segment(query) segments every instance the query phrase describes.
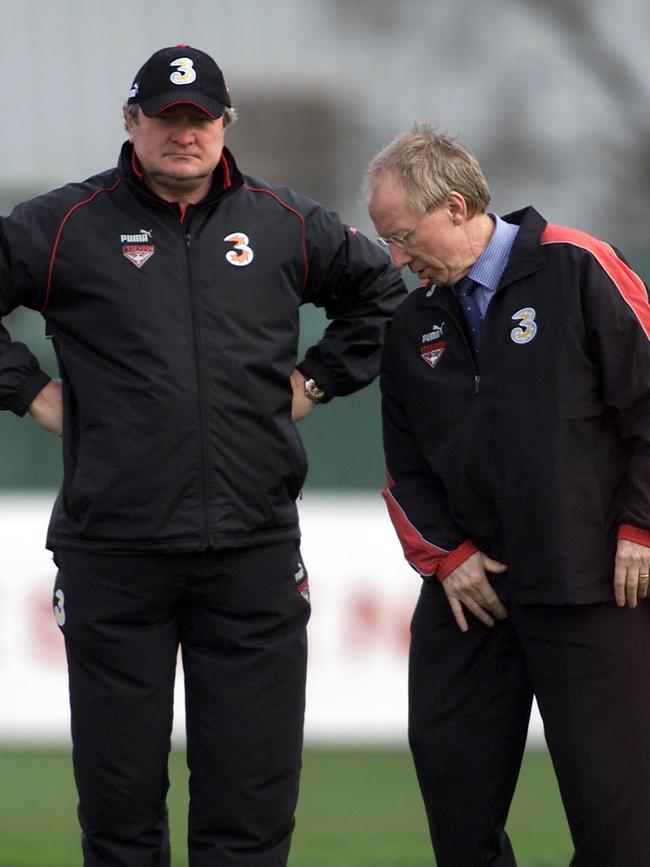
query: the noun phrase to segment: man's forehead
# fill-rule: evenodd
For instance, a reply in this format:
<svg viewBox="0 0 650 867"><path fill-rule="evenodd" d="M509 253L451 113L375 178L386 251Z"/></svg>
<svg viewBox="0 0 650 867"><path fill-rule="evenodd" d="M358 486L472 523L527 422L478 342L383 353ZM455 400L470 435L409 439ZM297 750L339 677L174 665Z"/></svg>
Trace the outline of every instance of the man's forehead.
<svg viewBox="0 0 650 867"><path fill-rule="evenodd" d="M154 116L164 119L168 119L178 117L182 117L197 118L209 120L215 120L212 117L199 107L191 103L178 103L167 107Z"/></svg>
<svg viewBox="0 0 650 867"><path fill-rule="evenodd" d="M375 219L399 221L414 215L414 211L410 206L404 191L396 181L389 176L385 175L379 177L373 188L369 201L369 208L371 216Z"/></svg>

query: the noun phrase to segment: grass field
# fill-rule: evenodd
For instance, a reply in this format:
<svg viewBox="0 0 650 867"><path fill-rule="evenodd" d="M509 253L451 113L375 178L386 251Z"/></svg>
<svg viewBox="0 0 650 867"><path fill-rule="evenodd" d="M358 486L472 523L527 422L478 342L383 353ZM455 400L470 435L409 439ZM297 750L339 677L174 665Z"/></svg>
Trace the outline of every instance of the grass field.
<svg viewBox="0 0 650 867"><path fill-rule="evenodd" d="M309 749L305 752L301 795L290 865L296 867L433 867L434 863L410 758L406 751L383 749ZM34 750L4 748L0 752L0 867L74 867L81 863L75 812L76 800L68 751L44 749ZM544 749L532 749L527 752L508 827L521 867L566 867L572 849L550 762ZM174 867L187 867L184 852L187 774L182 751L174 750L169 768L172 782L169 801Z"/></svg>

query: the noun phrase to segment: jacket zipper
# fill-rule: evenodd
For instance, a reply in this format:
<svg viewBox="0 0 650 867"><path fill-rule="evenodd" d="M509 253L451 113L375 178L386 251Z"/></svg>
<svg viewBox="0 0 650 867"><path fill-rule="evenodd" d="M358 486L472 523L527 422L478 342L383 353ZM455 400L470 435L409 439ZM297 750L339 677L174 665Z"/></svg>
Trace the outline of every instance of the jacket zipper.
<svg viewBox="0 0 650 867"><path fill-rule="evenodd" d="M474 395L478 395L480 391L480 383L481 377L470 345L464 329L464 323L460 323L459 327L468 352L472 358L472 361L475 368L474 381Z"/></svg>
<svg viewBox="0 0 650 867"><path fill-rule="evenodd" d="M203 479L202 494L204 510L204 540L206 548L214 544L211 537L209 496L210 484L210 473L207 448L208 438L207 422L205 406L205 380L203 368L201 361L199 329L199 318L196 303L191 255L192 238L189 231L184 231L184 241L186 249L188 276L188 287L192 325L194 357L196 375L198 404L197 409L201 443L201 463L203 470Z"/></svg>

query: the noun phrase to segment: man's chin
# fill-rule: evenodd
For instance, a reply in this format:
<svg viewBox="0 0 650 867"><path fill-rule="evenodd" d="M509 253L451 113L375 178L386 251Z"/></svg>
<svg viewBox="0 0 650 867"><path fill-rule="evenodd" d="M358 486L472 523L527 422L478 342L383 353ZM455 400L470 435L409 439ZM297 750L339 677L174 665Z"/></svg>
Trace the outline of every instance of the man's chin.
<svg viewBox="0 0 650 867"><path fill-rule="evenodd" d="M155 173L151 176L154 181L163 186L186 187L190 189L199 186L204 183L209 174L204 172L193 171L188 168L186 171L180 170L174 170Z"/></svg>

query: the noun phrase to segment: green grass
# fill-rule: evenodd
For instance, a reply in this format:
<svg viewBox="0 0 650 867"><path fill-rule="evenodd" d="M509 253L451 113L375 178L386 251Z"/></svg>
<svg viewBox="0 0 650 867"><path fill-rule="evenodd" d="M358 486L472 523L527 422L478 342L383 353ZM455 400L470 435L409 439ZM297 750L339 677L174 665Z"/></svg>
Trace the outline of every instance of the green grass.
<svg viewBox="0 0 650 867"><path fill-rule="evenodd" d="M409 755L405 751L384 749L309 749L305 752L301 798L289 867L434 867L425 820ZM68 751L48 749L31 750L6 748L0 751L0 867L74 867L81 863L75 810L76 800ZM565 867L572 851L552 769L545 750L528 750L509 822L509 831L521 867ZM170 766L172 785L169 799L174 867L187 867L184 852L187 774L182 751L173 751Z"/></svg>

